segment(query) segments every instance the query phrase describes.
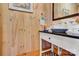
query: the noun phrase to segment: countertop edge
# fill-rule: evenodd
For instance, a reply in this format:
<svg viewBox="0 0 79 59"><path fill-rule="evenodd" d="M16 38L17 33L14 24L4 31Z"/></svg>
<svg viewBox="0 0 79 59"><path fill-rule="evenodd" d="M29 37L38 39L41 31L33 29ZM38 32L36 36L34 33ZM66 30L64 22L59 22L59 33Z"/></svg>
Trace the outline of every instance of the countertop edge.
<svg viewBox="0 0 79 59"><path fill-rule="evenodd" d="M68 37L72 38L79 39L79 37L78 36L74 36L68 35L65 33L55 33L51 32L53 33L49 32L39 31L39 32L52 34L62 36Z"/></svg>

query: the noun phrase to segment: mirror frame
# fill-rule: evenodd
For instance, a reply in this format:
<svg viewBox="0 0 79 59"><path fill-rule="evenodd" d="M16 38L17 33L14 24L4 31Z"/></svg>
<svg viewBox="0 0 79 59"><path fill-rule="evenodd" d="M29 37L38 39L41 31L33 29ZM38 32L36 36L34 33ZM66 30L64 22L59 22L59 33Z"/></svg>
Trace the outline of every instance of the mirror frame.
<svg viewBox="0 0 79 59"><path fill-rule="evenodd" d="M73 17L78 16L79 16L79 13L75 13L70 15L60 17L56 18L54 18L54 3L52 3L52 20L54 21L64 19Z"/></svg>

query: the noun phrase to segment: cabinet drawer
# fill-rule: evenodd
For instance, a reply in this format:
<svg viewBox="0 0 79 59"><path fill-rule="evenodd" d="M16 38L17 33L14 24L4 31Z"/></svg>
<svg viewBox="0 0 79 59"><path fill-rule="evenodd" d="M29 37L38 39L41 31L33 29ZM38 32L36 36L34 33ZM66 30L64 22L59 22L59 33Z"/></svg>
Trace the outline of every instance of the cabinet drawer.
<svg viewBox="0 0 79 59"><path fill-rule="evenodd" d="M53 39L54 40L51 40L53 44L54 44L60 47L69 51L73 53L79 54L78 50L79 52L79 46L78 48L79 44L79 39L78 39L67 37L56 35L52 35Z"/></svg>
<svg viewBox="0 0 79 59"><path fill-rule="evenodd" d="M75 52L79 51L79 46L78 48L79 44L79 40L77 39L67 37L56 35L52 35L53 40L52 38L51 40L52 44L54 44L60 47L69 51L73 53L77 53Z"/></svg>
<svg viewBox="0 0 79 59"><path fill-rule="evenodd" d="M64 37L62 37L62 47L67 50L74 53L78 51L77 50L79 49L78 45L79 47L79 40L74 38Z"/></svg>
<svg viewBox="0 0 79 59"><path fill-rule="evenodd" d="M57 46L62 47L62 40L60 36L56 35L52 35L52 39L51 40L52 44L55 44Z"/></svg>
<svg viewBox="0 0 79 59"><path fill-rule="evenodd" d="M47 41L51 43L52 35L53 34L41 33L40 34L40 38Z"/></svg>
<svg viewBox="0 0 79 59"><path fill-rule="evenodd" d="M60 36L59 35L55 35L46 33L40 33L40 38L47 41L60 47L62 47L62 40Z"/></svg>

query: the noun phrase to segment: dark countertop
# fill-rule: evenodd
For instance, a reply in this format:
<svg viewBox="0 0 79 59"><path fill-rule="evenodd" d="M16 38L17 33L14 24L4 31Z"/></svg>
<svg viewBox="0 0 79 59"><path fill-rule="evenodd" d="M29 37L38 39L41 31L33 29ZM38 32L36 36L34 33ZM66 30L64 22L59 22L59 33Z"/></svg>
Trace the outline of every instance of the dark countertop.
<svg viewBox="0 0 79 59"><path fill-rule="evenodd" d="M38 31L40 32L52 34L57 35L68 37L79 39L79 36L74 36L68 35L65 33L58 33L50 32Z"/></svg>

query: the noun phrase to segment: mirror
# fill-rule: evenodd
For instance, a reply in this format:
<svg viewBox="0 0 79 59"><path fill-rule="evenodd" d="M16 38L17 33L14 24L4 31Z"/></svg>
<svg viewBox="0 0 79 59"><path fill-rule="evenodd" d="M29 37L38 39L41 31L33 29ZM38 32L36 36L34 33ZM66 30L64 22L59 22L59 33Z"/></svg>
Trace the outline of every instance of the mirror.
<svg viewBox="0 0 79 59"><path fill-rule="evenodd" d="M57 20L55 19L63 17L70 15L73 15L78 13L79 5L78 7L79 4L77 3L54 3L52 4L53 8L52 6L53 10L53 20Z"/></svg>

